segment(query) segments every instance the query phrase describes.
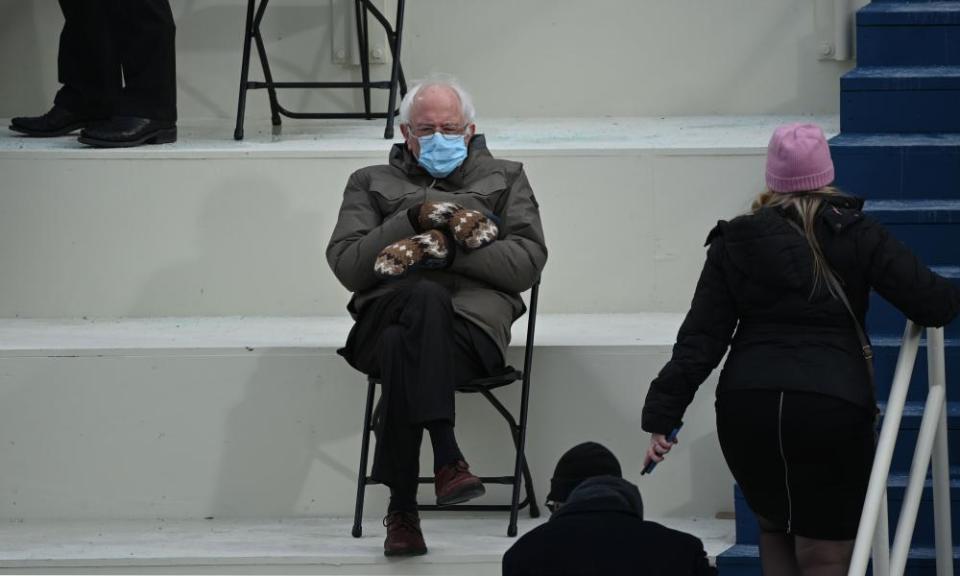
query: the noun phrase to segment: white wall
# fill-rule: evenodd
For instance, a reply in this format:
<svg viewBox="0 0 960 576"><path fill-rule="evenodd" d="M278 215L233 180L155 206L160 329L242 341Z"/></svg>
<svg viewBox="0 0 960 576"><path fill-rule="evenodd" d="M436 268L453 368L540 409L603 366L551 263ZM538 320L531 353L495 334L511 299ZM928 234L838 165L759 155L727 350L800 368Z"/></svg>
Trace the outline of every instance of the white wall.
<svg viewBox="0 0 960 576"><path fill-rule="evenodd" d="M411 79L436 71L455 73L474 93L482 116L630 116L772 114L832 114L838 108L838 78L850 65L819 59L813 0L596 0L588 3L571 0L416 0L408 2L402 60ZM211 117L232 118L235 113L245 3L240 0L171 0L177 23L179 102L181 118ZM0 5L0 117L39 113L48 108L56 89L56 54L62 18L55 0L4 0ZM333 31L329 24L332 0L274 0L266 17L264 32L278 79L293 80L359 78L359 70L332 64ZM289 107L335 110L356 106L356 96L347 90L320 97L295 90L281 98ZM267 115L266 100L256 92L248 102L250 118ZM373 73L386 74L386 66L378 65Z"/></svg>

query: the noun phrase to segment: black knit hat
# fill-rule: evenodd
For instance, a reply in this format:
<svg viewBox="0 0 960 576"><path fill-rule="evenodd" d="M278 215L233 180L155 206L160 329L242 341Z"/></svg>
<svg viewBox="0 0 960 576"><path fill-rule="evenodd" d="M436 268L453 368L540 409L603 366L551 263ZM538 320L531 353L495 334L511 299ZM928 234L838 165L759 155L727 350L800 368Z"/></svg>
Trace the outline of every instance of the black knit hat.
<svg viewBox="0 0 960 576"><path fill-rule="evenodd" d="M558 502L565 502L570 493L582 482L591 477L605 475L622 477L622 472L620 464L612 452L605 447L595 442L585 442L572 448L562 455L557 464L551 482L551 489L547 497L547 501Z"/></svg>

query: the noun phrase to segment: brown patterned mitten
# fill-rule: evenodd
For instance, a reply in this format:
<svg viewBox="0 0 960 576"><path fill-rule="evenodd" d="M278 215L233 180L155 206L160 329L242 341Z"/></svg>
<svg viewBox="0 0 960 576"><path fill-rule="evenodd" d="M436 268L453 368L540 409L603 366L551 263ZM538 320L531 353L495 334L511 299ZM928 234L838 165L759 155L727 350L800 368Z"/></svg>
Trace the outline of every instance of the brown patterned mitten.
<svg viewBox="0 0 960 576"><path fill-rule="evenodd" d="M455 242L464 248L471 250L481 248L496 240L499 232L497 224L493 219L476 210L468 209L454 202L426 202L421 205L417 214L417 221L421 229L448 229Z"/></svg>
<svg viewBox="0 0 960 576"><path fill-rule="evenodd" d="M399 278L416 269L434 269L447 267L450 262L450 251L447 238L443 233L437 230L430 231L397 241L384 248L375 260L374 271L380 278Z"/></svg>

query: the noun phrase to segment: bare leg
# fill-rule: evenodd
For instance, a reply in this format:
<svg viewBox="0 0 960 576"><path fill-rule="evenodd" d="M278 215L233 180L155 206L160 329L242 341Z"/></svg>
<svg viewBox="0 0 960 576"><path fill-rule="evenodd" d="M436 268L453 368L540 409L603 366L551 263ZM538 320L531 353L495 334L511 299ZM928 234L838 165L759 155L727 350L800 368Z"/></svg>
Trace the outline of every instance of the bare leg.
<svg viewBox="0 0 960 576"><path fill-rule="evenodd" d="M759 547L762 571L765 576L801 576L795 551L795 541L794 536L788 534L780 527L762 518L758 517L761 532Z"/></svg>
<svg viewBox="0 0 960 576"><path fill-rule="evenodd" d="M814 539L796 536L796 557L802 576L843 576L847 573L851 559L854 544L854 540L836 541Z"/></svg>

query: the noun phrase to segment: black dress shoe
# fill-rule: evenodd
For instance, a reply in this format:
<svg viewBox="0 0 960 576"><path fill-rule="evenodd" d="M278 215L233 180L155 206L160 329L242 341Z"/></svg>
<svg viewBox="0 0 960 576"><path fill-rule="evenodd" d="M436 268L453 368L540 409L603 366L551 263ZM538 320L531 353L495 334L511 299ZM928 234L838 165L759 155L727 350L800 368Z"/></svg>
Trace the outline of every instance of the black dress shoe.
<svg viewBox="0 0 960 576"><path fill-rule="evenodd" d="M176 142L177 136L177 130L175 122L136 117L116 116L107 121L84 129L79 136L79 142L95 147L105 148L124 147L132 147L147 144L160 144Z"/></svg>
<svg viewBox="0 0 960 576"><path fill-rule="evenodd" d="M104 119L74 113L62 107L54 105L48 112L40 116L32 117L16 117L11 120L9 130L36 137L51 137L62 136L102 121Z"/></svg>

